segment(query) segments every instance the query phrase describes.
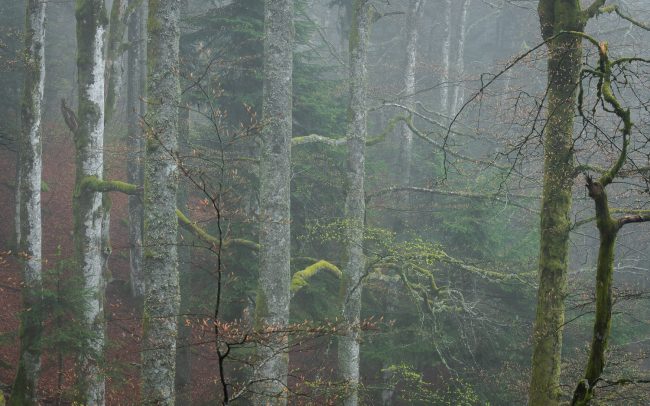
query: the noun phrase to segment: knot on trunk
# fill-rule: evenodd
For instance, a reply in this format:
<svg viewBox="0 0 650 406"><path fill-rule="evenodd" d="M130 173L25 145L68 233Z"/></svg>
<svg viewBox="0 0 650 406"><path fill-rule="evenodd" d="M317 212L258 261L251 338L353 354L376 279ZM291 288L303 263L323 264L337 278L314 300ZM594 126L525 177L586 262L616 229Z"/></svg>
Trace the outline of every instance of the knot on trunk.
<svg viewBox="0 0 650 406"><path fill-rule="evenodd" d="M586 181L586 185L585 185L588 190L589 196L593 199L603 195L604 189L601 183L597 181L594 181L592 177L589 175L585 175Z"/></svg>

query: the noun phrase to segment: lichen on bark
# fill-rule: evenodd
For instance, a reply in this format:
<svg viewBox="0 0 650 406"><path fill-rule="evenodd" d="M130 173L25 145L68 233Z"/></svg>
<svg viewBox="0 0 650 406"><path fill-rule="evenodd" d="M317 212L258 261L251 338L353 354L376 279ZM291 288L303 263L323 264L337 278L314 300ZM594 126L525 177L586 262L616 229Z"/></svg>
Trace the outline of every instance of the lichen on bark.
<svg viewBox="0 0 650 406"><path fill-rule="evenodd" d="M23 309L20 318L20 353L17 370L9 405L34 405L38 404L37 391L41 362L41 332L43 320L42 297L42 259L41 250L42 234L41 211L42 159L41 126L41 114L45 75L44 45L45 35L45 19L46 3L35 0L28 0L26 8L25 45L26 65L22 105L22 124L19 142L19 172L17 194L19 198L19 233L18 250L22 259L23 273L22 303Z"/></svg>
<svg viewBox="0 0 650 406"><path fill-rule="evenodd" d="M264 43L263 122L260 167L259 261L258 300L256 304L256 327L268 331L286 328L289 321L290 281L290 198L292 114L292 88L294 32L292 0L265 0L264 8L265 39ZM268 334L268 342L257 347L258 358L262 364L257 366L255 379L260 382L255 388L258 404L283 405L287 403L287 381L288 369L287 334Z"/></svg>
<svg viewBox="0 0 650 406"><path fill-rule="evenodd" d="M142 357L142 402L172 406L175 402L174 384L177 322L180 300L177 249L177 235L176 198L178 183L178 171L174 156L178 148L178 111L180 88L178 75L180 2L175 0L149 0L148 16L147 81L147 98L148 102L144 175L144 231L143 235L145 292L143 323L144 327Z"/></svg>
<svg viewBox="0 0 650 406"><path fill-rule="evenodd" d="M75 193L73 197L75 252L76 266L82 277L87 299L83 310L84 322L89 334L83 346L84 350L80 355L81 373L77 375L80 389L79 402L90 405L103 405L105 401L105 391L104 374L101 367L104 348L104 297L105 281L103 273L104 258L102 247L103 200L102 193L91 191L81 193L83 180L88 177L103 178L104 107L105 35L107 18L103 0L77 0L76 5L77 33L77 57L79 104L77 116L79 125L74 134L76 156L75 161L76 166Z"/></svg>
<svg viewBox="0 0 650 406"><path fill-rule="evenodd" d="M359 349L362 281L365 265L365 258L363 250L363 237L365 222L365 151L367 132L366 83L367 77L367 57L371 23L374 11L369 0L354 0L349 43L349 87L350 97L347 128L347 194L345 204L346 230L346 263L343 271L342 300L342 315L346 329L339 339L338 359L341 377L345 383L344 405L349 406L358 405L359 367L360 354Z"/></svg>
<svg viewBox="0 0 650 406"><path fill-rule="evenodd" d="M566 294L570 223L569 217L572 204L572 188L574 173L573 138L573 127L576 108L577 84L580 78L582 50L581 38L569 35L554 36L563 31L582 31L585 23L579 0L539 0L538 11L542 35L548 46L549 53L547 64L548 87L547 122L544 133L544 167L539 264L539 283L535 324L533 335L533 346L532 369L529 402L531 406L541 406L558 405L561 396L560 379L562 336L564 320L564 301Z"/></svg>

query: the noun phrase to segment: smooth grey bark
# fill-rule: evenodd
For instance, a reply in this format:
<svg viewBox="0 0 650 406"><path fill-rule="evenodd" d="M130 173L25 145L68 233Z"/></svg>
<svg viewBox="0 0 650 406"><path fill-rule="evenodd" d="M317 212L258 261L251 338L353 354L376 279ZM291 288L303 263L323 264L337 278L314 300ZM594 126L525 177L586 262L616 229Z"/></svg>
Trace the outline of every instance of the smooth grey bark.
<svg viewBox="0 0 650 406"><path fill-rule="evenodd" d="M80 356L81 370L78 375L81 403L89 405L103 405L105 401L105 382L101 364L105 343L104 301L105 279L103 272L104 258L102 251L102 227L103 217L102 193L91 190L86 190L81 186L85 178L94 177L101 180L103 176L104 104L105 38L107 18L103 0L78 0L76 9L77 31L77 41L78 97L79 101L78 118L78 127L75 132L76 168L75 190L73 202L74 217L75 261L83 279L84 296L86 300L83 311L84 323L90 334L83 347L84 351Z"/></svg>
<svg viewBox="0 0 650 406"><path fill-rule="evenodd" d="M410 0L407 14L406 27L406 41L404 71L404 84L403 93L405 97L404 104L410 110L414 110L415 78L415 73L417 58L417 43L418 35L417 26L422 10L422 0ZM400 127L400 145L397 164L396 167L399 168L397 179L400 185L409 185L411 180L412 153L413 145L413 133L405 122ZM401 203L407 204L407 201Z"/></svg>
<svg viewBox="0 0 650 406"><path fill-rule="evenodd" d="M274 329L285 330L289 320L290 286L290 200L292 113L292 86L294 30L293 25L293 0L265 0L264 80L263 85L263 121L260 172L260 212L259 216L260 230L259 238L260 246L259 256L260 260L258 290L256 305L256 328L269 330L269 342L257 347L259 359L255 379L259 384L255 389L259 396L257 403L264 404L284 405L287 401L286 390L288 369L287 338L285 333L273 334Z"/></svg>
<svg viewBox="0 0 650 406"><path fill-rule="evenodd" d="M127 182L139 186L143 186L143 161L144 137L140 123L140 118L145 113L141 107L140 99L144 97L144 81L146 45L144 39L144 18L145 12L144 5L140 5L130 18L128 28L128 40L129 44L127 68L127 104L128 126L127 145L128 149L127 156ZM129 229L129 239L130 279L131 289L133 297L141 301L144 296L144 281L142 263L143 202L141 196L128 196ZM140 0L129 0L131 4Z"/></svg>
<svg viewBox="0 0 650 406"><path fill-rule="evenodd" d="M472 0L461 0L461 14L459 28L459 33L457 53L455 68L455 74L456 82L454 85L454 93L450 113L455 115L459 110L463 103L464 95L464 86L463 82L464 70L464 56L466 32L468 11Z"/></svg>
<svg viewBox="0 0 650 406"><path fill-rule="evenodd" d="M191 312L192 294L192 272L191 246L187 242L192 237L189 233L179 228L178 242L179 255L180 313L178 319L178 328L175 383L177 403L181 405L191 404L191 377L192 355L191 341L192 327L188 316ZM190 110L188 105L179 107L179 143L180 153L183 158L189 155ZM188 187L187 183L179 185L177 206L183 213L187 212L188 192ZM187 3L183 2L184 8Z"/></svg>
<svg viewBox="0 0 650 406"><path fill-rule="evenodd" d="M176 204L178 181L178 170L174 156L178 148L178 111L180 92L178 73L180 0L158 0L148 2L147 95L148 104L145 157L144 184L144 230L143 234L145 291L143 323L142 382L142 401L149 404L170 405L175 404L175 393L174 389L177 322L180 300L177 249L177 229Z"/></svg>
<svg viewBox="0 0 650 406"><path fill-rule="evenodd" d="M450 85L449 81L450 77L450 58L451 38L452 34L451 27L451 18L452 0L445 0L444 9L444 40L442 46L442 64L440 104L440 113L444 114L448 116L449 110L449 89Z"/></svg>
<svg viewBox="0 0 650 406"><path fill-rule="evenodd" d="M45 60L44 51L46 3L36 0L28 0L26 11L25 44L26 65L23 94L21 131L19 143L19 173L17 193L18 207L18 251L22 259L23 271L22 304L24 309L21 314L20 339L21 344L18 368L9 405L37 405L37 390L40 370L42 315L42 258L41 189L42 167L41 118L45 76Z"/></svg>
<svg viewBox="0 0 650 406"><path fill-rule="evenodd" d="M362 281L364 273L365 263L363 248L363 239L365 220L365 148L367 132L366 85L367 77L367 59L371 20L373 11L369 0L355 0L353 4L352 21L349 40L349 81L350 103L348 112L347 137L347 194L345 203L346 235L346 252L347 260L343 275L342 317L346 325L344 334L339 337L338 357L341 376L347 386L344 398L344 406L356 406L358 402L360 347L360 324Z"/></svg>

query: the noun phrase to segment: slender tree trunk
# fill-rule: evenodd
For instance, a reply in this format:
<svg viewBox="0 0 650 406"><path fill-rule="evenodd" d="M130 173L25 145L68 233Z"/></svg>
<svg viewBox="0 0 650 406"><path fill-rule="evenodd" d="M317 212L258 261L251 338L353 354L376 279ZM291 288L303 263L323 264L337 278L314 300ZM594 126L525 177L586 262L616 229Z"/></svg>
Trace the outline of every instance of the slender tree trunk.
<svg viewBox="0 0 650 406"><path fill-rule="evenodd" d="M362 282L365 266L365 259L363 251L363 238L365 222L365 191L364 187L365 169L365 145L367 133L366 86L367 72L367 59L370 30L373 9L369 0L355 0L353 4L352 22L349 43L349 70L350 102L348 114L347 143L348 152L347 165L347 195L345 203L346 233L346 251L347 261L343 277L343 319L346 324L346 331L339 339L338 359L342 378L348 386L344 400L345 406L356 406L358 402L359 370L360 356L359 349Z"/></svg>
<svg viewBox="0 0 650 406"><path fill-rule="evenodd" d="M597 264L596 287L596 310L593 334L589 357L584 379L577 385L570 405L577 405L584 406L588 405L593 395L593 390L605 366L605 353L611 328L611 315L613 303L612 294L615 248L616 240L621 224L611 217L605 186L600 182L594 182L588 177L587 186L590 197L594 200L600 244Z"/></svg>
<svg viewBox="0 0 650 406"><path fill-rule="evenodd" d="M19 238L18 251L23 259L23 287L22 291L23 311L21 315L20 338L21 347L17 374L14 382L10 405L36 405L38 382L40 370L42 316L42 267L41 244L42 237L41 216L41 187L42 165L41 121L45 71L44 48L46 3L35 0L29 0L27 4L25 37L26 65L22 110L22 128L19 144L20 157L19 162L19 187L16 191L19 203Z"/></svg>
<svg viewBox="0 0 650 406"><path fill-rule="evenodd" d="M78 128L75 133L76 161L76 179L73 206L74 214L75 260L83 278L84 295L87 299L84 310L84 320L90 336L84 344L84 352L80 355L81 369L78 377L81 388L82 403L89 405L103 405L105 401L105 391L104 374L100 365L104 349L105 332L104 319L104 301L105 279L103 273L104 259L102 253L102 222L103 218L102 193L84 189L81 184L86 177L103 178L104 101L104 80L105 60L104 47L107 18L103 0L79 0L77 4L77 40L78 48L77 61L79 90Z"/></svg>
<svg viewBox="0 0 650 406"><path fill-rule="evenodd" d="M143 321L143 341L142 402L172 406L175 401L174 387L177 322L180 300L177 249L177 220L175 211L178 180L178 170L174 157L178 148L178 110L180 94L178 73L180 0L158 0L149 2L148 19L147 81L148 121L145 158L144 223L143 245L144 251L145 297Z"/></svg>
<svg viewBox="0 0 650 406"><path fill-rule="evenodd" d="M259 328L278 329L284 330L289 320L290 284L290 195L292 116L293 27L293 0L265 0L265 31L263 105L262 156L260 166L260 254L259 282L256 306L256 323ZM257 379L261 380L259 404L282 404L287 403L286 390L288 369L287 336L282 334L270 334L270 342L258 347L260 362Z"/></svg>
<svg viewBox="0 0 650 406"><path fill-rule="evenodd" d="M440 104L440 113L443 114L448 115L449 111L450 65L450 53L452 30L451 31L452 11L452 0L445 0L444 9L444 41L442 45L442 64Z"/></svg>
<svg viewBox="0 0 650 406"><path fill-rule="evenodd" d="M415 106L415 73L417 58L418 21L422 12L422 0L410 0L406 18L405 52L403 86L402 94L404 98L403 104L411 110ZM398 130L399 144L399 151L396 155L394 178L394 183L401 186L408 186L411 182L413 138L413 133L406 124L402 123ZM411 205L411 197L405 194L400 194L397 198L396 206L400 209L391 221L392 230L399 233L405 228L409 218L407 212Z"/></svg>
<svg viewBox="0 0 650 406"><path fill-rule="evenodd" d="M559 404L561 395L560 380L562 336L564 321L564 303L567 287L567 274L569 251L570 213L572 202L572 186L574 174L573 129L576 106L576 91L581 69L582 46L580 37L565 35L549 41L548 71L547 122L544 135L545 154L541 222L539 269L539 282L536 317L534 331L531 385L529 393L530 406L550 406ZM582 31L584 27L583 17L578 0L541 0L538 6L542 35L545 40L564 30Z"/></svg>
<svg viewBox="0 0 650 406"><path fill-rule="evenodd" d="M466 32L468 10L472 0L462 0L460 24L459 27L459 34L455 72L456 83L454 85L454 94L450 114L456 114L463 103L464 95L464 56Z"/></svg>
<svg viewBox="0 0 650 406"><path fill-rule="evenodd" d="M128 117L127 156L127 179L128 183L143 187L143 160L144 138L140 124L140 117L145 113L140 108L140 99L144 97L142 72L145 71L145 55L146 51L143 32L144 28L144 6L140 5L130 18L128 29L128 38L129 44L127 72L127 113ZM144 281L142 265L142 242L143 212L142 197L129 195L128 199L129 227L130 282L133 296L139 301L144 297ZM131 3L139 0L130 0Z"/></svg>
<svg viewBox="0 0 650 406"><path fill-rule="evenodd" d="M407 16L406 52L404 70L404 86L403 93L406 97L404 103L409 109L413 109L414 105L415 83L415 73L417 58L417 40L418 36L417 25L422 9L422 0L410 0ZM413 134L406 124L402 124L400 131L401 135L400 140L400 148L398 157L399 179L401 185L409 185L411 180L412 150Z"/></svg>
<svg viewBox="0 0 650 406"><path fill-rule="evenodd" d="M192 236L180 228L178 237L179 243L180 295L180 314L178 318L178 329L175 384L176 388L177 403L181 405L191 405L191 338L192 330L189 315L191 311L192 293L192 271L191 248L188 242ZM179 141L180 153L182 157L189 156L189 143L190 113L189 106L180 106L179 113ZM187 183L180 183L178 192L177 207L183 212L187 212L188 190Z"/></svg>
<svg viewBox="0 0 650 406"><path fill-rule="evenodd" d="M118 97L118 84L120 77L119 63L122 53L121 48L123 43L124 35L127 30L127 26L124 21L125 7L126 0L113 0L110 15L110 21L107 44L106 67L106 93L105 118L107 125L112 117Z"/></svg>

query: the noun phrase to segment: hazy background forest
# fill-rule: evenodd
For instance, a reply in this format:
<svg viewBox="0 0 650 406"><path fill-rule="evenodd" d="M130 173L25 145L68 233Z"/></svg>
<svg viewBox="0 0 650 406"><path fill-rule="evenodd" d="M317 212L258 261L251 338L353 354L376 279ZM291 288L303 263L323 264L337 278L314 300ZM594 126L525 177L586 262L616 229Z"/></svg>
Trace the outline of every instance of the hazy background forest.
<svg viewBox="0 0 650 406"><path fill-rule="evenodd" d="M463 405L650 404L650 4L642 0L151 0L0 0L0 388L10 404L228 404ZM38 43L38 16L45 16L44 41ZM33 172L42 156L42 179L25 175Z"/></svg>

